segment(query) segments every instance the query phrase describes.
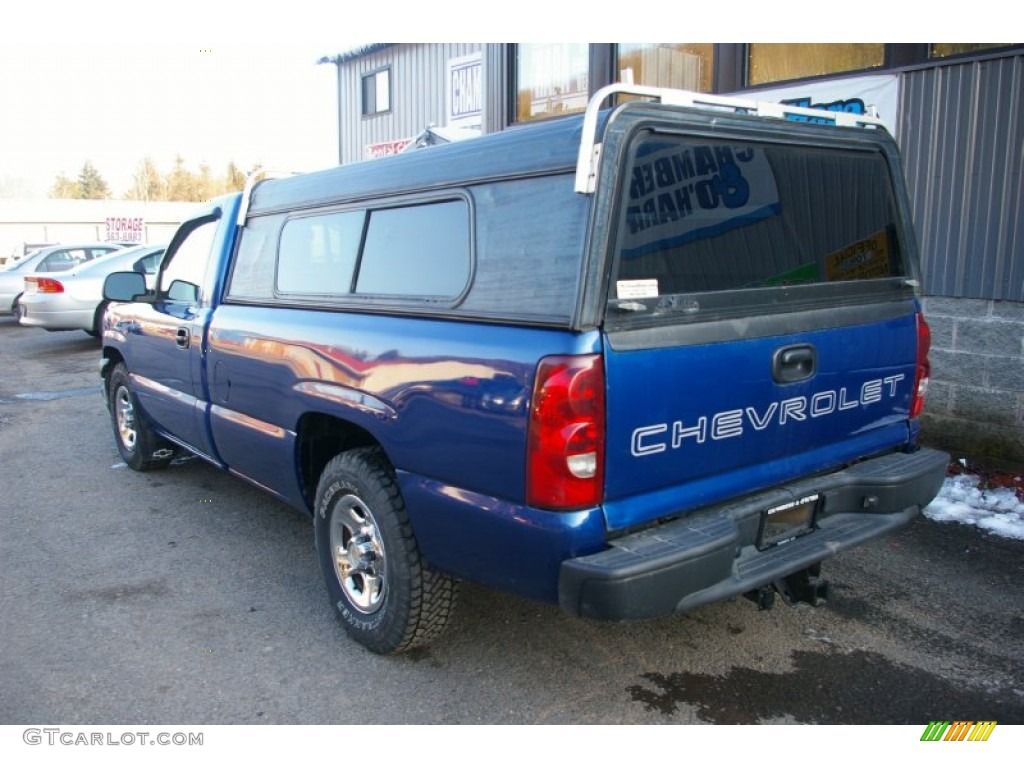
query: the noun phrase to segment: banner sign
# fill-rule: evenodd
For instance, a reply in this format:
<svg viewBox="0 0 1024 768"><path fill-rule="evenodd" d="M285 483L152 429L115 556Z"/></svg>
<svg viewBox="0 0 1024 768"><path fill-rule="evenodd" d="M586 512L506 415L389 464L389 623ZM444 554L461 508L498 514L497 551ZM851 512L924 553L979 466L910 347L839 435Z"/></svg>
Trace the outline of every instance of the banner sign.
<svg viewBox="0 0 1024 768"><path fill-rule="evenodd" d="M483 92L482 59L481 52L449 60L447 66L446 94L447 116L446 125L450 127L478 127L482 124L483 104Z"/></svg>
<svg viewBox="0 0 1024 768"><path fill-rule="evenodd" d="M106 241L113 242L143 243L145 227L143 217L107 217L105 221L106 225Z"/></svg>
<svg viewBox="0 0 1024 768"><path fill-rule="evenodd" d="M780 211L779 195L771 166L761 150L741 146L719 145L684 145L673 143L668 147L641 154L634 163L627 207L627 234L621 254L626 258L633 258L740 227L776 214Z"/></svg>
<svg viewBox="0 0 1024 768"><path fill-rule="evenodd" d="M876 113L890 133L895 137L898 123L898 109L899 99L897 75L868 75L815 81L796 85L733 94L739 97L760 101L777 102L795 106L870 115ZM790 120L807 121L811 118L793 115Z"/></svg>

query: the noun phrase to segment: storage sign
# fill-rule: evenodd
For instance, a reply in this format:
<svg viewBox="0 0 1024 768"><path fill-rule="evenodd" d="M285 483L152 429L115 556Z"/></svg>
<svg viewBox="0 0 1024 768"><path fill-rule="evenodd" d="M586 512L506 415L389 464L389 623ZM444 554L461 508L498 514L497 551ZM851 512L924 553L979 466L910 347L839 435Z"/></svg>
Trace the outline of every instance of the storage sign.
<svg viewBox="0 0 1024 768"><path fill-rule="evenodd" d="M144 239L145 226L143 217L106 217L106 240L112 242L119 242L142 243Z"/></svg>
<svg viewBox="0 0 1024 768"><path fill-rule="evenodd" d="M632 258L746 225L779 213L780 200L773 172L762 151L747 147L723 145L675 145L644 154L637 158L632 170L627 208L627 231L622 256Z"/></svg>

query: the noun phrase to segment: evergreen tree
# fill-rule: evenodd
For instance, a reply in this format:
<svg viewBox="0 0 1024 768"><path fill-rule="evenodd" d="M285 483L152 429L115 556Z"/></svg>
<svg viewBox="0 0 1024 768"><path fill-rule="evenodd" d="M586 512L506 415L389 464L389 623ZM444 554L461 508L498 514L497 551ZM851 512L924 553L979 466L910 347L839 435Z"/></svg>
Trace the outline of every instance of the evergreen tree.
<svg viewBox="0 0 1024 768"><path fill-rule="evenodd" d="M108 199L110 195L109 187L96 168L88 161L86 161L79 175L78 182L78 197L82 199Z"/></svg>
<svg viewBox="0 0 1024 768"><path fill-rule="evenodd" d="M166 180L166 199L170 201L187 202L198 202L199 198L195 195L196 187L194 176L185 166L184 159L178 154L174 162L174 166Z"/></svg>
<svg viewBox="0 0 1024 768"><path fill-rule="evenodd" d="M195 189L195 199L198 201L206 201L218 196L220 183L214 180L211 174L211 170L207 164L201 163L199 167L199 174L194 177Z"/></svg>
<svg viewBox="0 0 1024 768"><path fill-rule="evenodd" d="M246 180L246 175L232 160L228 164L224 181L223 188L223 192L243 191Z"/></svg>

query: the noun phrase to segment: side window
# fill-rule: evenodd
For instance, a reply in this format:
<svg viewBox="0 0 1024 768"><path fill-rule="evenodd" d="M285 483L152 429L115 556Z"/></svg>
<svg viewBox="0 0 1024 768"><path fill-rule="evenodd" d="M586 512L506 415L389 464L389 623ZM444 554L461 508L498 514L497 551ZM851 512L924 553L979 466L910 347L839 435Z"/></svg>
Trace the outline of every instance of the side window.
<svg viewBox="0 0 1024 768"><path fill-rule="evenodd" d="M286 222L281 233L277 271L277 290L282 293L292 293L337 295L350 293L362 233L364 214L361 210L292 219Z"/></svg>
<svg viewBox="0 0 1024 768"><path fill-rule="evenodd" d="M35 271L46 272L56 271L57 269L56 265L61 262L66 258L63 252L54 252L42 260Z"/></svg>
<svg viewBox="0 0 1024 768"><path fill-rule="evenodd" d="M54 252L44 259L40 266L38 271L43 272L58 272L68 270L87 260L86 253L83 249L64 249Z"/></svg>
<svg viewBox="0 0 1024 768"><path fill-rule="evenodd" d="M356 291L361 294L442 298L454 298L464 290L470 275L470 239L468 205L463 199L399 208L371 211L358 277Z"/></svg>
<svg viewBox="0 0 1024 768"><path fill-rule="evenodd" d="M209 260L211 248L218 221L210 220L201 224L187 234L176 250L168 254L169 261L160 277L159 295L171 301L194 303L199 300L202 286Z"/></svg>

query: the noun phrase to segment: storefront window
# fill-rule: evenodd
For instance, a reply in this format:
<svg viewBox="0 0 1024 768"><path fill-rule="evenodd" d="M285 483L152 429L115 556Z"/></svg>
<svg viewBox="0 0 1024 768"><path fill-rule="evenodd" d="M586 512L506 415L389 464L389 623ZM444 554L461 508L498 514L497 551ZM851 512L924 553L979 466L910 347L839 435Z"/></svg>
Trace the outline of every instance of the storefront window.
<svg viewBox="0 0 1024 768"><path fill-rule="evenodd" d="M993 48L999 48L1014 45L1011 43L932 43L929 47L929 58L939 58L975 52Z"/></svg>
<svg viewBox="0 0 1024 768"><path fill-rule="evenodd" d="M517 85L517 97L516 122L524 122L569 114L585 110L589 96L589 44L557 44L518 44L516 65Z"/></svg>
<svg viewBox="0 0 1024 768"><path fill-rule="evenodd" d="M747 84L752 86L772 82L861 70L882 66L884 62L884 43L814 44L750 43L748 47L748 73Z"/></svg>
<svg viewBox="0 0 1024 768"><path fill-rule="evenodd" d="M708 93L712 92L713 58L713 43L667 43L653 44L619 43L618 48L617 74L619 82L650 86L681 89Z"/></svg>

